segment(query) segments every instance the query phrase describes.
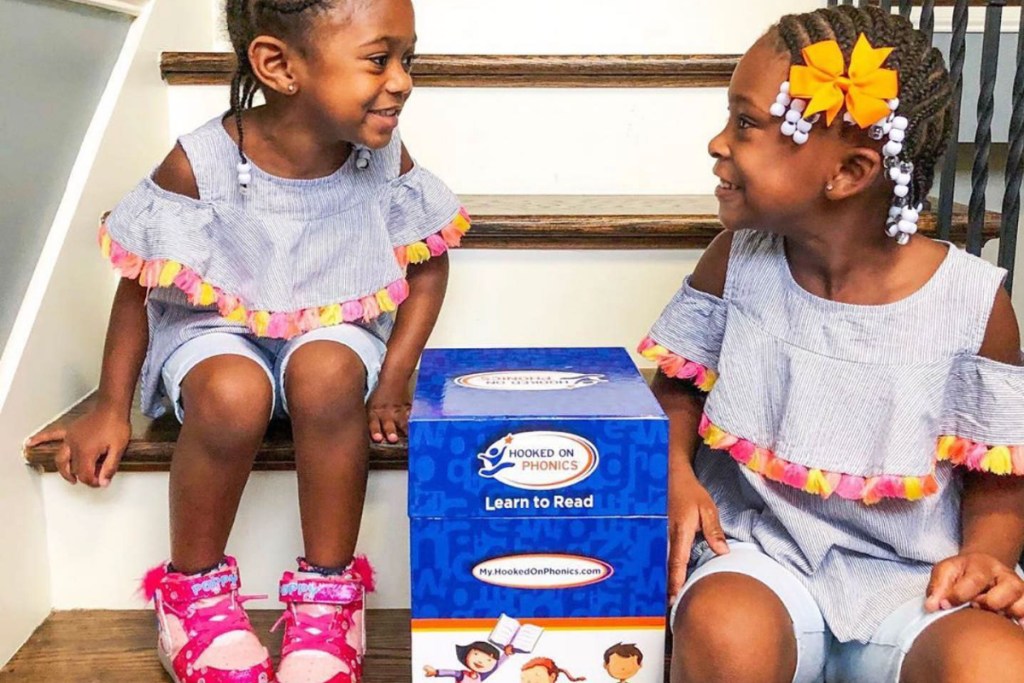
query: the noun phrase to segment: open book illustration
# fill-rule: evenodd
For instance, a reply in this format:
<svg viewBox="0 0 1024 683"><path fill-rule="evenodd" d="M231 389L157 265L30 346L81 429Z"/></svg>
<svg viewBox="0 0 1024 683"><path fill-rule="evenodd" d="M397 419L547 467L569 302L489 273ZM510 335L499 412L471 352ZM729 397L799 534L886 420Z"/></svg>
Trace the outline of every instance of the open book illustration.
<svg viewBox="0 0 1024 683"><path fill-rule="evenodd" d="M523 624L511 617L502 613L487 639L504 650L510 646L515 653L532 653L544 631L542 627L529 624Z"/></svg>

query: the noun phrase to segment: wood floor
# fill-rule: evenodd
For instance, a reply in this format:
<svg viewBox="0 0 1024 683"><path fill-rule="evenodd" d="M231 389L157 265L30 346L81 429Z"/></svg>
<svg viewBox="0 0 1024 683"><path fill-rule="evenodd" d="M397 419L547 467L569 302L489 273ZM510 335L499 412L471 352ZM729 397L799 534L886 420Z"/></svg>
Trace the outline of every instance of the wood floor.
<svg viewBox="0 0 1024 683"><path fill-rule="evenodd" d="M151 611L133 610L129 611L70 611L53 613L0 673L1 683L169 683L171 679L165 674L155 655L155 625ZM410 679L409 611L405 610L375 610L368 617L368 654L365 666L364 683L401 683ZM259 634L266 635L280 612L254 610L249 614ZM280 641L278 633L263 638L274 657L278 655Z"/></svg>
<svg viewBox="0 0 1024 683"><path fill-rule="evenodd" d="M152 612L147 610L124 611L73 611L55 612L38 628L29 641L0 672L0 683L171 683L157 659L155 651L155 624ZM372 610L368 617L368 653L365 665L364 683L405 683L410 681L409 610ZM267 633L280 612L252 610L250 614L251 620L276 660L280 644L279 634Z"/></svg>

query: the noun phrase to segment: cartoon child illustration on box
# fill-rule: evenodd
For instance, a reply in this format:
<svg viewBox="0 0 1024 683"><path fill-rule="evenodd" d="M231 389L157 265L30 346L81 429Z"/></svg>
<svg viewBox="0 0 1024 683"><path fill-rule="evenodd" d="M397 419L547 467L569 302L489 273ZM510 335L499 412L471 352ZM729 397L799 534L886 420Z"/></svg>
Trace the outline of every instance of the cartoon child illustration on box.
<svg viewBox="0 0 1024 683"><path fill-rule="evenodd" d="M626 683L641 670L644 655L635 644L625 644L621 642L610 647L604 654L604 667L608 674L619 683Z"/></svg>
<svg viewBox="0 0 1024 683"><path fill-rule="evenodd" d="M570 682L585 681L586 677L574 677L567 671L557 666L554 661L548 658L535 658L526 663L521 669L520 683L556 683L560 676L565 676Z"/></svg>
<svg viewBox="0 0 1024 683"><path fill-rule="evenodd" d="M484 681L497 670L507 657L512 655L514 651L511 644L500 650L489 642L479 641L456 647L457 658L465 668L464 670L439 670L428 665L423 667L427 678L444 677L452 678L458 683L474 681Z"/></svg>
<svg viewBox="0 0 1024 683"><path fill-rule="evenodd" d="M486 641L479 641L456 647L457 660L466 668L462 670L439 670L429 665L424 666L425 675L429 678L452 677L457 683L481 681L485 681L503 665L508 658L517 653L531 653L544 632L542 627L522 623L502 613Z"/></svg>

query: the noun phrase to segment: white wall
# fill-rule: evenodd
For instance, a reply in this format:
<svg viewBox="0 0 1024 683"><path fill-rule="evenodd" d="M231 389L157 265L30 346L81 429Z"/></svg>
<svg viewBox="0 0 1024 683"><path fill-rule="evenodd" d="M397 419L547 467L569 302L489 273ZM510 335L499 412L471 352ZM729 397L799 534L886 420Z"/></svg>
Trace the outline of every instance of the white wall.
<svg viewBox="0 0 1024 683"><path fill-rule="evenodd" d="M40 478L29 470L20 456L22 439L68 407L96 384L102 338L113 288L112 276L97 254L95 235L98 214L124 194L166 148L167 110L166 90L159 79L158 52L171 47L187 49L207 48L214 38L206 0L157 0L152 17L146 8L134 23L77 157L68 185L0 363L0 491L0 511L9 522L0 526L0 543L10 551L0 568L0 662L6 662L51 608L45 522L60 524L54 510L44 505ZM90 581L93 575L89 563L67 568L74 577L70 586ZM117 543L93 547L96 555L117 553ZM120 511L129 519L131 511Z"/></svg>

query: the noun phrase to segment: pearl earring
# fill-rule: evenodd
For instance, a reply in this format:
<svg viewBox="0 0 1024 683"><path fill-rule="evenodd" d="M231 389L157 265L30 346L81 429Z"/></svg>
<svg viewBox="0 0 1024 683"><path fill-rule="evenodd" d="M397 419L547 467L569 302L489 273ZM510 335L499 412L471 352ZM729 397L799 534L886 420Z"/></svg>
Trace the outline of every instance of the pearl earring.
<svg viewBox="0 0 1024 683"><path fill-rule="evenodd" d="M296 87L294 83L289 83L288 88L288 92L290 93L294 93L296 89Z"/></svg>
<svg viewBox="0 0 1024 683"><path fill-rule="evenodd" d="M832 191L834 188L833 184L832 183L828 183L826 186L826 190L828 191Z"/></svg>

